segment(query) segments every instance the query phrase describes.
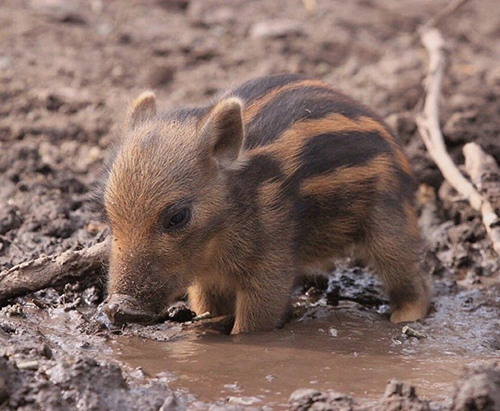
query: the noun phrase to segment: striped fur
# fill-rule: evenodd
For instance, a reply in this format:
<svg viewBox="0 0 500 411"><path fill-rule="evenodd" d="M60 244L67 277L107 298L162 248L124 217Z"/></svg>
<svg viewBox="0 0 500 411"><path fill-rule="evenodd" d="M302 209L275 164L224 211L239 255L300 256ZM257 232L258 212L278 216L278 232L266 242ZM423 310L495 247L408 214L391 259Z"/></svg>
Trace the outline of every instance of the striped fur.
<svg viewBox="0 0 500 411"><path fill-rule="evenodd" d="M282 75L253 80L223 94L211 107L182 110L151 118L151 101L137 102L131 116L132 124L126 131L103 184L103 201L115 239L111 260L109 294L132 296L144 310L160 312L178 290L188 288L192 305L196 311L236 315L233 333L270 329L278 324L286 311L291 288L296 277L312 267L326 265L328 261L354 247L368 258L384 280L393 307L392 320L397 322L418 319L426 313L431 288L428 279L419 266L420 239L412 200L414 183L411 168L398 140L381 120L367 108L320 81L293 75ZM184 203L192 209L192 222L181 234L167 235L157 228L166 206L175 207Z"/></svg>

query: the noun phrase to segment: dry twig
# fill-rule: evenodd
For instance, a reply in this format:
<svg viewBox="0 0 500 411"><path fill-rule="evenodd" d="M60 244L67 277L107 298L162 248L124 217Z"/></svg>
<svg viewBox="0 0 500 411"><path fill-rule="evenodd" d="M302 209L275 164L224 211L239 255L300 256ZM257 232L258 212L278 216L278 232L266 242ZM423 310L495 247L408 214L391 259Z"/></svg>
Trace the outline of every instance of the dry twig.
<svg viewBox="0 0 500 411"><path fill-rule="evenodd" d="M500 175L500 169L492 156L484 152L480 146L475 143L468 143L463 148L463 152L465 159L465 167L473 182L479 191L482 191L484 181L487 180L488 176L493 174ZM488 234L492 241L494 249L500 254L500 217L495 213L495 208L491 202L491 198L488 197L487 190L483 195L484 200L481 207L481 212L483 221Z"/></svg>
<svg viewBox="0 0 500 411"><path fill-rule="evenodd" d="M482 214L484 224L492 240L495 251L500 255L500 241L497 237L497 231L492 228L498 220L493 208L488 200L482 197L473 185L462 174L451 158L447 151L441 131L439 121L439 104L443 77L446 60L445 55L445 43L440 33L435 27L421 31L421 40L429 55L429 63L427 76L425 81L426 95L423 111L417 118L418 129L429 153L447 181L452 185L454 189L467 199L471 206Z"/></svg>
<svg viewBox="0 0 500 411"><path fill-rule="evenodd" d="M463 148L463 152L465 159L465 167L473 183L479 191L483 191L485 183L492 178L495 179L495 176L500 176L500 169L494 157L488 154L476 143L466 143Z"/></svg>
<svg viewBox="0 0 500 411"><path fill-rule="evenodd" d="M64 282L73 279L82 278L91 273L101 269L106 257L109 241L106 240L88 248L76 251L71 250L52 256L43 256L31 261L20 264L0 273L0 304L10 298L32 292Z"/></svg>
<svg viewBox="0 0 500 411"><path fill-rule="evenodd" d="M424 30L434 27L443 22L447 18L454 13L468 2L470 0L452 0L438 13L427 22L423 27Z"/></svg>

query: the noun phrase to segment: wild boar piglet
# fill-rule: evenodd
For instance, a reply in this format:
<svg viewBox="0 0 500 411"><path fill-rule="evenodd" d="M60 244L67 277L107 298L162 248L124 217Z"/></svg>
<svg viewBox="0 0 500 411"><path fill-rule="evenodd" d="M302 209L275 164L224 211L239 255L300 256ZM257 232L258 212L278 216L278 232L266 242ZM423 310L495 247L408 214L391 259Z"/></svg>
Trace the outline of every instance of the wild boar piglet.
<svg viewBox="0 0 500 411"><path fill-rule="evenodd" d="M415 321L426 314L430 297L430 280L419 264L421 242L415 211L412 205L414 181L410 165L397 138L372 111L321 81L293 75L277 75L249 81L224 93L208 107L183 109L167 113L158 113L154 94L146 91L135 100L101 183L98 196L113 236L110 259L107 314L113 322L148 321L162 317L171 302L187 291L192 309L198 314L209 311L213 316L234 314L233 334L269 330L281 323L289 307L291 290L298 276L315 268L328 266L332 260L353 249L366 258L382 278L391 303L391 322Z"/></svg>

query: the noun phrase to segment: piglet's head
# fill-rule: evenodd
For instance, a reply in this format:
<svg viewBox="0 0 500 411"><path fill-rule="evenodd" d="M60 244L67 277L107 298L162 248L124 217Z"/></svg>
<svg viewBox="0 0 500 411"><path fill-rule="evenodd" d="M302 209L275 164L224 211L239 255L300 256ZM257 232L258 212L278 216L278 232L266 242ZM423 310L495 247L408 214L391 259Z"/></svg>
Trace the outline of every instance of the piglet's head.
<svg viewBox="0 0 500 411"><path fill-rule="evenodd" d="M183 293L217 254L217 244L223 234L229 211L227 207L227 176L245 162L241 150L244 133L242 117L242 103L236 98L225 99L207 109L184 110L165 115L157 115L155 95L146 91L136 99L132 106L117 146L110 158L105 177L101 185L101 195L103 211L112 233L108 290L109 296L105 311L112 322L148 322L163 316L170 302Z"/></svg>

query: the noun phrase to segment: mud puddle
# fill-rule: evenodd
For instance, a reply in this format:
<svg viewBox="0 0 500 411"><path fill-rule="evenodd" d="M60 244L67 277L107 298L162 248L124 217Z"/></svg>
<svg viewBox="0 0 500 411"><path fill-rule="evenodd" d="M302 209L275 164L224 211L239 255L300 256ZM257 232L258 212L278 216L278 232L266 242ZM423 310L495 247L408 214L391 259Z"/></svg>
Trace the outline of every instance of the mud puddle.
<svg viewBox="0 0 500 411"><path fill-rule="evenodd" d="M315 289L308 284L297 290L293 318L283 329L267 333L233 336L221 334L224 322L219 319L180 323L169 321L147 326L135 324L107 328L102 312L102 293L93 286L67 286L61 291L50 289L21 298L0 310L0 342L5 348L2 355L10 361L4 379L12 384L10 403L14 410L24 403L44 403L44 395L55 396L62 389L71 394L71 398L62 402L61 409L66 409L92 391L91 401L102 401L101 409L133 409L147 399L150 409L157 409L164 403L175 400L180 409L208 409L210 404L248 406L266 409L288 407L290 394L302 387L324 392L331 390L350 396L363 404L360 409L373 409L382 396L389 380L397 379L416 386L419 397L449 407L455 384L466 366L479 364L500 356L500 286L493 284L486 288L463 288L453 282L437 281L431 314L423 321L410 324L412 331L404 335L402 325L393 325L388 320L388 309L377 279L364 270L346 268L330 275L329 280ZM113 387L93 384L93 377L113 382ZM124 397L130 403L124 408L120 402ZM61 377L66 385L61 389ZM23 395L27 389L31 396Z"/></svg>
<svg viewBox="0 0 500 411"><path fill-rule="evenodd" d="M480 363L494 356L490 353L478 353L474 346L477 341L470 341L469 345L449 343L443 345L444 329L439 337L431 335L420 339L402 334L402 327L389 323L384 316L368 310L360 310L359 306L344 304L343 306L310 308L304 315L276 332L251 335L229 336L191 329L171 341L161 342L135 337L119 336L110 342L115 358L133 368L140 367L145 374L152 376L167 372L173 377L168 387L195 394L199 400L209 402L221 400L248 405L285 406L291 393L300 386L322 391L331 390L348 394L365 401L375 401L383 394L387 381L394 378L407 381L416 386L420 397L441 401L449 398L455 382L465 366Z"/></svg>

